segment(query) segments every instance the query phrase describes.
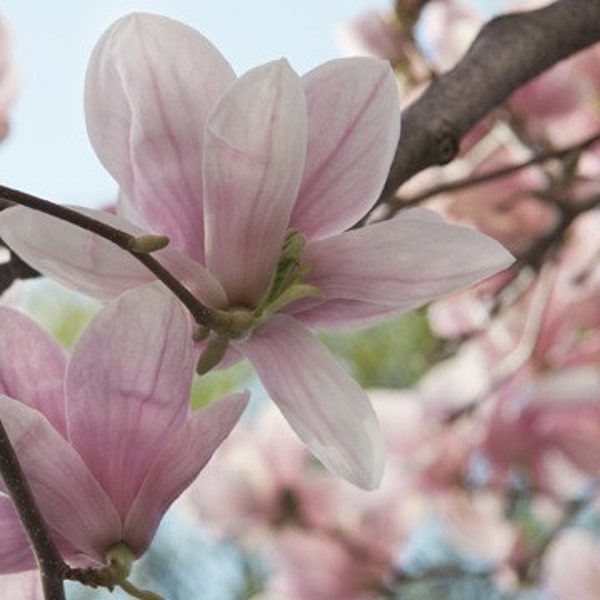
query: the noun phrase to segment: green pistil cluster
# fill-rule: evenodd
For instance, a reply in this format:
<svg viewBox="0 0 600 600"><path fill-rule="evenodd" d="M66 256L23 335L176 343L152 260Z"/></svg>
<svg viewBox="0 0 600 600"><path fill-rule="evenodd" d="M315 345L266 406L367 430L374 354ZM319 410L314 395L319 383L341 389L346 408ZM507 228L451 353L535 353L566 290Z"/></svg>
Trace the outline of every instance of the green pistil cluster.
<svg viewBox="0 0 600 600"><path fill-rule="evenodd" d="M201 341L211 336L204 351L200 357L196 370L200 374L207 373L221 361L226 352L230 339L242 339L247 336L270 316L296 300L309 297L318 297L320 293L319 289L303 282L309 271L309 265L301 265L301 258L306 242L306 236L295 230L289 230L284 241L279 260L266 293L253 310L244 308L233 307L225 311L216 311L211 328L200 328L194 337L195 341Z"/></svg>

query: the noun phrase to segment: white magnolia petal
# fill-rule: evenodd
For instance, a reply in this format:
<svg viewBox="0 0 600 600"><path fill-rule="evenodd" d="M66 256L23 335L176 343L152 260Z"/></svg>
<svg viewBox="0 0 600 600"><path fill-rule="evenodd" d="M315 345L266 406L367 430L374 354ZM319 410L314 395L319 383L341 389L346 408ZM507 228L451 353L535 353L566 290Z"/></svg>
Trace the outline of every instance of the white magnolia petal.
<svg viewBox="0 0 600 600"><path fill-rule="evenodd" d="M127 252L110 242L86 230L51 216L23 207L14 207L0 212L0 238L27 263L40 272L71 288L103 300L108 300L131 288L153 280L153 274ZM77 211L134 235L147 233L121 218L105 212L77 207Z"/></svg>
<svg viewBox="0 0 600 600"><path fill-rule="evenodd" d="M443 295L474 284L509 266L515 259L495 240L469 228L449 224L438 218L432 218L431 210L413 209L393 219L343 233L336 236L307 244L302 260L310 269L307 281L320 289L325 300L342 299L389 305L404 311L415 308Z"/></svg>
<svg viewBox="0 0 600 600"><path fill-rule="evenodd" d="M339 233L356 223L375 202L382 189L396 149L400 128L400 113L397 85L388 61L362 57L333 60L318 67L302 77L306 92L309 121L309 133L306 163L301 186L291 220L292 227L304 233L311 239L317 239Z"/></svg>
<svg viewBox="0 0 600 600"><path fill-rule="evenodd" d="M95 560L103 561L106 549L121 539L121 523L111 502L90 471L77 453L40 412L6 396L0 394L0 416L40 510L49 527L57 532L83 554Z"/></svg>
<svg viewBox="0 0 600 600"><path fill-rule="evenodd" d="M300 79L284 59L250 70L228 89L211 115L207 124L204 170L205 186L206 261L209 268L221 282L232 304L253 306L264 294L277 264L300 182L305 157L307 128L305 98Z"/></svg>
<svg viewBox="0 0 600 600"><path fill-rule="evenodd" d="M67 371L66 384L68 432L71 442L105 490L124 519L155 457L169 441L171 435L181 427L186 417L195 356L193 350L191 319L179 301L159 284L152 284L129 291L110 304L91 321L76 345Z"/></svg>
<svg viewBox="0 0 600 600"><path fill-rule="evenodd" d="M87 72L85 103L88 131L93 145L100 159L120 185L129 199L153 230L170 236L174 247L203 263L204 253L203 230L203 189L202 176L203 134L206 117L219 97L235 78L231 67L211 43L194 29L165 17L137 13L119 19L101 38L92 54Z"/></svg>
<svg viewBox="0 0 600 600"><path fill-rule="evenodd" d="M171 504L198 475L222 441L228 436L247 404L249 395L245 393L232 395L219 400L214 404L191 415L181 429L174 434L162 452L157 456L144 480L127 516L124 527L124 538L132 549L137 553L143 552L150 542L160 520Z"/></svg>
<svg viewBox="0 0 600 600"><path fill-rule="evenodd" d="M379 485L383 472L384 454L382 438L377 418L365 393L309 330L290 317L283 315L276 315L252 333L249 339L237 346L250 359L266 389L292 427L313 453L330 470L362 488L370 489Z"/></svg>

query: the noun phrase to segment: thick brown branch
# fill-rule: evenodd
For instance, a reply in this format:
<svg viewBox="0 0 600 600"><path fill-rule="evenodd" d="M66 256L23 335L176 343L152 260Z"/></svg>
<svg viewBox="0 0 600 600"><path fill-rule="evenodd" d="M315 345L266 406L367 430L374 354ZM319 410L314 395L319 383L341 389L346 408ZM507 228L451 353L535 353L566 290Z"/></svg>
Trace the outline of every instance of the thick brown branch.
<svg viewBox="0 0 600 600"><path fill-rule="evenodd" d="M535 11L499 16L485 25L464 57L453 69L432 83L422 97L404 111L402 135L381 200L390 197L399 186L415 174L428 167L447 163L455 157L461 139L482 117L505 101L516 89L556 63L576 52L600 40L600 0L559 0L549 6Z"/></svg>

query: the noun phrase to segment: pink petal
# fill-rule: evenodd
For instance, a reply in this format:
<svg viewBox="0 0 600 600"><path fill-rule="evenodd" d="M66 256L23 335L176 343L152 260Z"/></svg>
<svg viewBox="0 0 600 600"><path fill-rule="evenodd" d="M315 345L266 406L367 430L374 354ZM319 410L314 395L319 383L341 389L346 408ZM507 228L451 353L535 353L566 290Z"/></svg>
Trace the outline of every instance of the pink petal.
<svg viewBox="0 0 600 600"><path fill-rule="evenodd" d="M110 242L74 225L27 208L15 207L0 212L0 237L26 262L42 273L69 287L103 300L113 298L127 289L153 280L154 276L146 268L127 252ZM77 207L79 212L132 234L147 233L124 220L105 212Z"/></svg>
<svg viewBox="0 0 600 600"><path fill-rule="evenodd" d="M206 116L223 92L236 77L230 66L210 42L193 29L175 21L155 15L133 14L118 20L100 39L91 57L86 80L85 106L89 136L100 159L120 185L153 230L169 235L174 247L203 262L203 197L201 169L203 150L203 133Z"/></svg>
<svg viewBox="0 0 600 600"><path fill-rule="evenodd" d="M468 228L451 225L431 216L430 211L415 209L402 214L394 219L344 233L330 238L307 244L302 260L311 267L307 282L318 287L326 299L345 299L393 306L397 310L407 311L442 295L471 285L509 266L513 261L512 256L496 241Z"/></svg>
<svg viewBox="0 0 600 600"><path fill-rule="evenodd" d="M244 342L236 345L251 361L266 389L292 427L313 453L328 469L361 487L371 489L379 484L383 471L383 445L378 421L365 393L310 331L289 316L275 315L259 328Z"/></svg>
<svg viewBox="0 0 600 600"><path fill-rule="evenodd" d="M63 382L68 360L67 352L56 342L52 336L33 321L24 315L8 308L0 307L0 392L41 411L61 435L66 436L65 406L63 388Z"/></svg>
<svg viewBox="0 0 600 600"><path fill-rule="evenodd" d="M303 77L306 92L309 118L309 137L305 169L299 194L291 219L292 226L306 234L313 240L341 232L356 223L375 202L382 188L393 158L400 130L400 112L397 88L392 70L387 62L370 58L351 58L331 61L313 70Z"/></svg>
<svg viewBox="0 0 600 600"><path fill-rule="evenodd" d="M67 372L66 384L68 429L71 442L109 496L123 519L154 459L185 420L194 363L191 320L181 304L158 283L131 290L106 307L88 326L76 345Z"/></svg>
<svg viewBox="0 0 600 600"><path fill-rule="evenodd" d="M162 517L172 503L195 478L206 464L216 449L229 434L247 405L249 395L246 393L229 396L194 414L179 431L174 433L171 439L154 461L126 518L124 529L124 539L135 552L141 554L149 544Z"/></svg>
<svg viewBox="0 0 600 600"><path fill-rule="evenodd" d="M254 306L265 292L279 257L302 173L306 149L306 107L301 81L284 59L251 70L230 87L210 116L207 126L204 169L206 201L206 257L208 267L222 283L232 304Z"/></svg>
<svg viewBox="0 0 600 600"><path fill-rule="evenodd" d="M324 329L348 328L353 327L357 328L366 327L376 323L385 318L390 318L403 311L396 307L385 304L369 303L362 301L339 299L311 304L307 303L307 307L291 305L286 311L298 320L311 328Z"/></svg>
<svg viewBox="0 0 600 600"><path fill-rule="evenodd" d="M4 574L33 569L37 566L26 535L12 502L10 498L6 496L0 496L0 573ZM3 590L3 584L7 583L3 577L0 580L0 592ZM10 596L0 594L0 597L6 598Z"/></svg>
<svg viewBox="0 0 600 600"><path fill-rule="evenodd" d="M189 258L175 249L169 246L152 254L169 272L204 304L214 308L225 308L228 303L227 297L219 281L205 268L199 263Z"/></svg>
<svg viewBox="0 0 600 600"><path fill-rule="evenodd" d="M0 212L0 236L21 258L41 272L69 287L103 300L109 300L129 289L155 280L154 274L127 252L109 241L78 227L30 209L16 207ZM213 307L224 307L227 303L227 298L220 283L199 263L187 257L170 245L152 255L201 301ZM149 233L124 219L107 212L77 207L77 211L134 236Z"/></svg>
<svg viewBox="0 0 600 600"><path fill-rule="evenodd" d="M121 539L121 524L112 504L79 456L68 443L51 425L41 413L13 399L0 395L0 416L42 513L50 528L56 531L84 554L97 560L104 560L104 552L108 547Z"/></svg>
<svg viewBox="0 0 600 600"><path fill-rule="evenodd" d="M0 597L9 599L28 600L44 600L44 595L41 584L40 573L37 569L25 572L2 576L0 579ZM29 569L34 569L36 565L32 565Z"/></svg>

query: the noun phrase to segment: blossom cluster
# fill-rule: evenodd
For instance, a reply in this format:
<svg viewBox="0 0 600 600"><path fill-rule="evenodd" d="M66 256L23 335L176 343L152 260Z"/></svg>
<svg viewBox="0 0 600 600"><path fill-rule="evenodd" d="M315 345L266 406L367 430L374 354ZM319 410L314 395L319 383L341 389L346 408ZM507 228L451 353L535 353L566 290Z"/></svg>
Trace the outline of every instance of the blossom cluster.
<svg viewBox="0 0 600 600"><path fill-rule="evenodd" d="M533 592L552 600L590 600L597 597L600 583L600 543L597 536L600 462L600 221L599 181L600 133L598 45L558 65L525 86L467 136L455 163L419 174L373 215L374 221L403 213L417 201L454 221L495 237L519 259L512 268L465 292L434 302L426 312L439 354L448 356L427 371L411 389L372 390L369 394L381 422L386 442L387 467L380 490L367 494L324 476L303 448L274 423L278 416L266 409L254 422L237 429L229 445L220 449L206 473L206 483L220 502L213 503L194 486L186 493L185 514L203 522L220 537L233 538L248 552L260 552L267 566L261 598L365 599L399 597L424 597L530 598ZM449 69L462 55L484 21L475 8L459 1L396 2L393 11L365 15L350 26L342 38L394 65L402 93L417 98L435 74ZM506 5L506 9L520 10L546 4L536 3Z"/></svg>
<svg viewBox="0 0 600 600"><path fill-rule="evenodd" d="M382 483L385 447L378 420L367 395L313 333L315 329L361 326L403 312L484 280L512 264L513 257L499 242L469 227L449 223L430 210L418 208L360 228L353 228L380 196L397 145L401 120L395 79L387 61L370 58L337 59L299 76L283 58L237 75L211 43L195 30L165 17L135 13L120 19L100 38L92 54L86 77L85 108L89 138L100 160L119 185L118 200L112 211L77 208L67 212L28 206L7 207L0 214L0 236L9 249L37 271L107 303L81 335L70 357L50 335L13 306L0 308L0 417L52 540L73 577L88 584L133 589L127 579L131 563L145 552L166 509L195 478L238 420L248 400L248 392L229 395L197 411L190 410L189 399L194 370L199 376L247 358L283 417L321 465L360 488L373 489ZM37 565L7 480L0 495L0 572L7 574L33 569ZM128 237L127 253L106 230ZM29 574L5 585L30 586ZM302 544L291 537L290 552L302 551Z"/></svg>

